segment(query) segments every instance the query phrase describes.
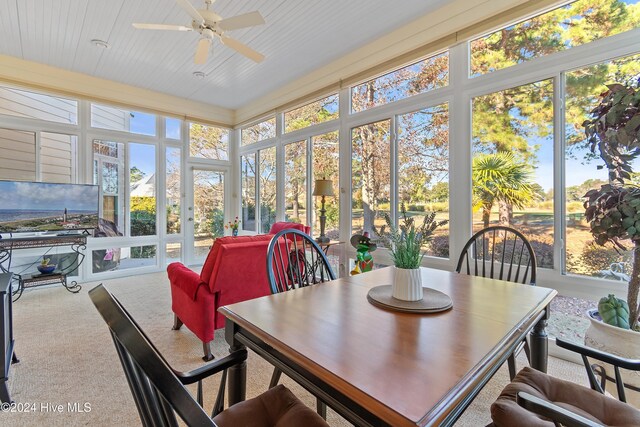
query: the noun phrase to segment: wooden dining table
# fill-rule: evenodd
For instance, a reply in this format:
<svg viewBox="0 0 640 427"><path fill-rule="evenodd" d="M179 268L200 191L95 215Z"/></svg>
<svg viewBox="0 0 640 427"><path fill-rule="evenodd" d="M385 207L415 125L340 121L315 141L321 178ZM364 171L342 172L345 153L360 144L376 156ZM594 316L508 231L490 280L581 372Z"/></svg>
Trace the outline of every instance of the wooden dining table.
<svg viewBox="0 0 640 427"><path fill-rule="evenodd" d="M547 344L546 325L549 314L549 304L556 294L556 290L425 268L421 269L423 286L444 292L452 298L453 306L450 310L434 314L421 314L392 311L372 305L366 298L371 287L392 284L393 270L389 267L362 274L222 307L218 310L227 318L225 336L231 350L248 347L304 387L350 422L359 426L409 426L452 425L523 339L530 333L531 366L546 372L547 360ZM246 398L246 362L229 369L229 403L233 404Z"/></svg>

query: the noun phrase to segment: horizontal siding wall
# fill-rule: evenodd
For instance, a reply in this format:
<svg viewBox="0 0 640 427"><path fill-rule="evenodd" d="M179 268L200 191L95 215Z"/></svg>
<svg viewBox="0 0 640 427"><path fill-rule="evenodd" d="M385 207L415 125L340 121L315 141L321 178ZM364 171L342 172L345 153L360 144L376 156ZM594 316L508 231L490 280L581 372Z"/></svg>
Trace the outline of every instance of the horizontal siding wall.
<svg viewBox="0 0 640 427"><path fill-rule="evenodd" d="M62 123L76 124L78 107L77 102L72 100L15 89L0 87L0 114L38 119Z"/></svg>
<svg viewBox="0 0 640 427"><path fill-rule="evenodd" d="M8 129L0 129L0 179L13 180L36 180L36 170L35 133Z"/></svg>
<svg viewBox="0 0 640 427"><path fill-rule="evenodd" d="M72 183L73 171L73 161L77 137L71 135L48 133L41 133L40 163L41 167L41 180L47 182Z"/></svg>

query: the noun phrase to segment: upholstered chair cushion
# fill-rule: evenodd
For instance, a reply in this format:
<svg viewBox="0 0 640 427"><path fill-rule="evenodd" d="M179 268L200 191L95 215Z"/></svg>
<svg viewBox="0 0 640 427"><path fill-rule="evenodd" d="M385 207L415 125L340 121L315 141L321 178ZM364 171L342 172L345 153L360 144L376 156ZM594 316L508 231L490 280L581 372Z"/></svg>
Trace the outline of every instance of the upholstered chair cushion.
<svg viewBox="0 0 640 427"><path fill-rule="evenodd" d="M315 412L298 400L289 389L282 385L277 386L254 398L236 404L214 417L213 421L220 427L235 427L239 426L248 427L328 427L327 423Z"/></svg>
<svg viewBox="0 0 640 427"><path fill-rule="evenodd" d="M548 401L593 421L610 426L624 427L640 426L640 411L627 404L601 394L584 386L555 378L529 367L525 367L516 376L512 382L505 387L500 396L491 406L491 416L496 427L512 426L553 427L553 423L519 406L516 402L517 393L522 391Z"/></svg>

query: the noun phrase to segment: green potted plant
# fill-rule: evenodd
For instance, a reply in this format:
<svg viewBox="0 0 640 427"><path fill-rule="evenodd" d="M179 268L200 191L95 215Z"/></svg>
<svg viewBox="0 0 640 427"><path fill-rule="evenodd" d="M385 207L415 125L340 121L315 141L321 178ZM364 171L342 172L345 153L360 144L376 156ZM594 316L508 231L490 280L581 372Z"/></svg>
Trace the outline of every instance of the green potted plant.
<svg viewBox="0 0 640 427"><path fill-rule="evenodd" d="M612 84L607 86L608 90L601 94L600 103L590 112L590 118L583 123L587 140L593 153L600 156L609 172L609 183L596 190L589 191L585 196L585 218L589 222L591 234L598 245L612 244L618 251L627 250L626 241L630 242L633 255L633 264L628 287L626 301L610 295L601 299L597 310L589 310L591 323L585 337L585 345L598 348L626 357L637 358L640 353L640 336L638 327L640 279L640 187L630 182L633 174L632 162L640 155L640 91L637 84ZM629 382L640 383L637 378Z"/></svg>
<svg viewBox="0 0 640 427"><path fill-rule="evenodd" d="M378 231L374 225L374 230L385 247L389 249L394 263L394 281L392 285L392 297L406 301L417 301L423 298L420 268L421 262L425 254L425 246L432 240L435 229L448 223L449 220L435 221L435 213L426 213L421 224L417 227L413 217L407 216L404 201L401 205L401 221L397 227L392 222L389 214L385 214L385 224Z"/></svg>

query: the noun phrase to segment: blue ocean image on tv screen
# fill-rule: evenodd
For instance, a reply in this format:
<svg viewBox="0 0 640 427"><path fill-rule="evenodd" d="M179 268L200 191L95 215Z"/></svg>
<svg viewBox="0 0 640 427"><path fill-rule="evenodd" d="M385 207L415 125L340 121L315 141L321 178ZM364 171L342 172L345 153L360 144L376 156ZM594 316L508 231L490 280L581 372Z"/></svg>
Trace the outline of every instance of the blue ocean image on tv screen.
<svg viewBox="0 0 640 427"><path fill-rule="evenodd" d="M0 233L15 232L62 231L79 230L96 228L98 223L99 187L90 185L62 184L27 182L0 181Z"/></svg>

